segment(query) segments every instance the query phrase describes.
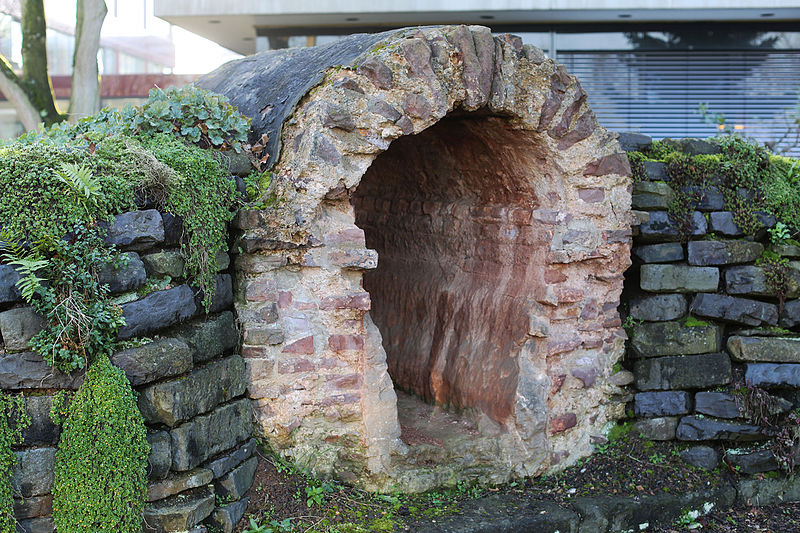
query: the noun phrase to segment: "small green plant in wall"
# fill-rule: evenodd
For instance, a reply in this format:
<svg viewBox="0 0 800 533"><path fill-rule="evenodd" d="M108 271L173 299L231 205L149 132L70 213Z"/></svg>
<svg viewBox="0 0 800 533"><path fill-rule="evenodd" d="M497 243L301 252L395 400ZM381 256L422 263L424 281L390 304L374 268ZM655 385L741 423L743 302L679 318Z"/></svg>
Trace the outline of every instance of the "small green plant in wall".
<svg viewBox="0 0 800 533"><path fill-rule="evenodd" d="M23 396L13 396L0 391L0 533L16 533L17 525L13 510L12 477L17 458L11 447L23 443L23 432L30 425L31 421L25 410L25 404Z"/></svg>

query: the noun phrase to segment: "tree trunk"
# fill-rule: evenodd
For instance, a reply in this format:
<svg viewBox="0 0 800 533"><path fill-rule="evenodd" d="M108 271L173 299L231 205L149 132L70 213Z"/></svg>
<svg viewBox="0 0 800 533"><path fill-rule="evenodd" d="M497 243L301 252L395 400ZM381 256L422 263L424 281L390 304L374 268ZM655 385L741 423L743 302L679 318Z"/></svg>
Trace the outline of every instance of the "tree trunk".
<svg viewBox="0 0 800 533"><path fill-rule="evenodd" d="M100 84L97 58L100 42L100 33L107 10L104 0L78 0L77 6L76 29L76 44L73 59L73 65L72 86L70 99L69 120L76 123L79 118L98 112L100 105Z"/></svg>
<svg viewBox="0 0 800 533"><path fill-rule="evenodd" d="M0 90L3 94L16 110L18 118L27 131L36 129L41 121L39 111L30 98L21 80L11 68L6 58L0 55Z"/></svg>
<svg viewBox="0 0 800 533"><path fill-rule="evenodd" d="M46 24L43 4L43 0L22 0L21 24L22 28L22 53L23 69L22 80L29 98L33 104L39 111L42 119L46 125L50 125L65 118L57 111L52 86L48 72L46 42Z"/></svg>

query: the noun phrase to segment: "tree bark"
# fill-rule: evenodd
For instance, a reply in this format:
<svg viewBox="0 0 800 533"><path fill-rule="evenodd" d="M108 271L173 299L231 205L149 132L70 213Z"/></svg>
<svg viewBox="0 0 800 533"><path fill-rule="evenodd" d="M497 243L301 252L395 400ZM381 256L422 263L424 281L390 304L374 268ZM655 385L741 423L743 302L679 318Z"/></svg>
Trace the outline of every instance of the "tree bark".
<svg viewBox="0 0 800 533"><path fill-rule="evenodd" d="M76 123L79 118L98 112L100 105L100 83L97 59L100 42L100 33L107 10L104 0L78 0L77 6L76 29L76 44L73 59L73 69L69 113L69 120Z"/></svg>
<svg viewBox="0 0 800 533"><path fill-rule="evenodd" d="M46 125L50 125L65 118L57 111L52 85L48 72L46 43L46 24L43 4L43 0L22 0L21 24L22 28L22 57L23 65L22 82L32 103L39 111L42 119Z"/></svg>
<svg viewBox="0 0 800 533"><path fill-rule="evenodd" d="M3 94L16 110L18 118L27 131L36 129L41 121L39 111L30 98L23 83L10 66L6 58L0 55L0 90Z"/></svg>

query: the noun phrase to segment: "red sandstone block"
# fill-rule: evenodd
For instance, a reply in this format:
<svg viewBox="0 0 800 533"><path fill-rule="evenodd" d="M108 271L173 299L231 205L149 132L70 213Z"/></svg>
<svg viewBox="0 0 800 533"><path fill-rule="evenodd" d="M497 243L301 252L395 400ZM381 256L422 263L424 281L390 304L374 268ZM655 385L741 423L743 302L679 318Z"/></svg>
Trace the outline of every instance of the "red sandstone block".
<svg viewBox="0 0 800 533"><path fill-rule="evenodd" d="M550 423L551 427L551 434L555 434L563 432L577 425L577 417L575 413L566 413L568 414L561 415L552 419Z"/></svg>
<svg viewBox="0 0 800 533"><path fill-rule="evenodd" d="M614 174L622 176L631 176L631 168L627 156L623 153L617 153L602 157L591 162L587 165L583 173L584 176L604 176L610 174Z"/></svg>
<svg viewBox="0 0 800 533"><path fill-rule="evenodd" d="M308 336L301 339L291 343L285 346L282 351L283 353L302 354L314 354L314 341L313 336Z"/></svg>
<svg viewBox="0 0 800 533"><path fill-rule="evenodd" d="M578 192L579 198L583 201L587 203L595 203L602 202L605 197L605 191L601 188L586 188L584 189L579 189Z"/></svg>
<svg viewBox="0 0 800 533"><path fill-rule="evenodd" d="M554 355L567 352L572 351L578 348L581 343L581 339L572 339L574 340L562 341L552 341L548 343L548 355Z"/></svg>
<svg viewBox="0 0 800 533"><path fill-rule="evenodd" d="M574 288L566 287L556 287L555 292L559 303L575 303L579 302L583 299L584 293L582 290Z"/></svg>
<svg viewBox="0 0 800 533"><path fill-rule="evenodd" d="M361 385L361 378L360 374L354 373L343 375L331 375L326 377L327 384L332 388L344 390L348 390L359 389Z"/></svg>
<svg viewBox="0 0 800 533"><path fill-rule="evenodd" d="M245 300L253 302L277 301L277 283L273 280L263 280L261 281L255 281L247 282L245 286Z"/></svg>
<svg viewBox="0 0 800 533"><path fill-rule="evenodd" d="M369 310L371 306L370 297L368 293L364 292L365 293L347 294L339 295L323 298L320 304L320 309L324 310L341 309Z"/></svg>
<svg viewBox="0 0 800 533"><path fill-rule="evenodd" d="M607 328L611 328L620 327L622 324L621 319L618 317L614 317L603 322L603 327Z"/></svg>
<svg viewBox="0 0 800 533"><path fill-rule="evenodd" d="M517 208L512 210L509 217L510 221L514 224L520 226L525 226L530 224L532 216L532 212L530 210Z"/></svg>
<svg viewBox="0 0 800 533"><path fill-rule="evenodd" d="M293 294L289 291L280 291L278 294L278 298L277 300L279 308L286 308L290 306L292 302L293 298Z"/></svg>
<svg viewBox="0 0 800 533"><path fill-rule="evenodd" d="M343 405L352 404L360 402L361 398L361 394L358 391L354 393L342 394L331 396L320 401L319 405L326 407L337 405Z"/></svg>
<svg viewBox="0 0 800 533"><path fill-rule="evenodd" d="M558 270L550 269L545 269L544 274L544 279L545 283L550 284L562 283L567 280L567 276Z"/></svg>
<svg viewBox="0 0 800 533"><path fill-rule="evenodd" d="M241 354L243 358L260 358L268 356L268 348L261 346L253 346L243 345L241 350Z"/></svg>
<svg viewBox="0 0 800 533"><path fill-rule="evenodd" d="M328 340L329 347L334 351L339 352L349 350L362 350L364 346L364 338L360 335L331 335Z"/></svg>
<svg viewBox="0 0 800 533"><path fill-rule="evenodd" d="M365 235L363 229L357 227L353 227L338 232L325 235L324 241L328 244L341 244L343 243L365 246Z"/></svg>
<svg viewBox="0 0 800 533"><path fill-rule="evenodd" d="M566 374L559 374L557 375L551 376L552 383L551 388L550 394L553 395L559 392L566 378Z"/></svg>

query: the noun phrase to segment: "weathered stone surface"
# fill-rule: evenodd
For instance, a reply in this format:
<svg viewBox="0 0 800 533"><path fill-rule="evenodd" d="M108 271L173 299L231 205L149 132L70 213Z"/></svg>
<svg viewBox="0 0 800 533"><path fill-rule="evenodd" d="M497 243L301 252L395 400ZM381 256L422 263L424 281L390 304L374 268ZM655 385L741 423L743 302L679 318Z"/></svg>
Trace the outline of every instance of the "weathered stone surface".
<svg viewBox="0 0 800 533"><path fill-rule="evenodd" d="M693 466L707 470L713 470L719 465L720 455L718 451L708 446L694 446L680 452L681 458L687 463Z"/></svg>
<svg viewBox="0 0 800 533"><path fill-rule="evenodd" d="M219 151L219 156L220 161L230 174L240 176L246 176L253 170L253 166L249 158L244 152L238 153L233 150L227 150L225 151Z"/></svg>
<svg viewBox="0 0 800 533"><path fill-rule="evenodd" d="M674 439L676 434L676 429L678 425L678 417L659 417L657 418L649 418L637 420L634 425L634 431L643 439L659 441L665 441Z"/></svg>
<svg viewBox="0 0 800 533"><path fill-rule="evenodd" d="M710 231L726 236L733 237L737 237L743 235L743 231L734 221L732 212L728 211L719 211L710 213L709 217L710 223Z"/></svg>
<svg viewBox="0 0 800 533"><path fill-rule="evenodd" d="M652 138L643 134L635 132L618 132L618 139L621 149L627 152L634 151L640 151L649 147L652 143Z"/></svg>
<svg viewBox="0 0 800 533"><path fill-rule="evenodd" d="M690 411L691 397L690 393L683 391L665 391L663 392L642 392L635 395L634 409L636 416L643 417L651 417L670 416L686 414Z"/></svg>
<svg viewBox="0 0 800 533"><path fill-rule="evenodd" d="M737 498L737 502L744 505L770 505L793 501L800 501L800 476L795 476L791 477L778 479L763 479L753 478L740 480L737 487L738 491Z"/></svg>
<svg viewBox="0 0 800 533"><path fill-rule="evenodd" d="M735 397L731 394L719 392L698 392L695 396L695 411L707 415L714 416L720 418L736 418L740 416L738 404Z"/></svg>
<svg viewBox="0 0 800 533"><path fill-rule="evenodd" d="M178 339L170 338L163 338L138 347L128 349L115 353L112 357L112 362L123 370L133 386L141 385L165 378L182 374L189 371L193 367L191 353L187 345Z"/></svg>
<svg viewBox="0 0 800 533"><path fill-rule="evenodd" d="M745 474L753 474L778 470L779 466L775 457L771 450L766 449L764 450L759 450L747 453L735 453L731 449L725 454L725 461L739 472Z"/></svg>
<svg viewBox="0 0 800 533"><path fill-rule="evenodd" d="M49 395L30 395L25 397L25 409L31 421L30 425L23 433L23 441L26 446L37 444L57 444L60 433L60 426L55 425L50 417L50 413L53 397Z"/></svg>
<svg viewBox="0 0 800 533"><path fill-rule="evenodd" d="M649 220L640 224L640 233L642 238L646 240L679 240L681 236L679 229L679 225L671 219L666 211L651 211ZM702 236L706 234L707 230L707 221L701 212L695 211L692 215L692 221L690 231L690 236Z"/></svg>
<svg viewBox="0 0 800 533"><path fill-rule="evenodd" d="M150 447L147 470L149 479L153 480L162 479L167 475L170 469L172 460L171 440L168 432L164 431L155 431L149 430L147 436L147 440Z"/></svg>
<svg viewBox="0 0 800 533"><path fill-rule="evenodd" d="M183 240L185 240L185 230L182 218L170 213L163 213L162 216L165 234L165 239L164 244L169 246L178 244Z"/></svg>
<svg viewBox="0 0 800 533"><path fill-rule="evenodd" d="M796 328L800 323L800 300L793 300L786 303L784 306L783 312L781 316L780 325L785 328Z"/></svg>
<svg viewBox="0 0 800 533"><path fill-rule="evenodd" d="M768 285L765 273L761 267L749 265L737 266L725 268L725 279L726 291L730 294L760 296L774 296L774 292ZM790 262L790 266L787 276L787 298L797 298L800 294L800 273L793 267L796 262Z"/></svg>
<svg viewBox="0 0 800 533"><path fill-rule="evenodd" d="M215 289L211 300L211 304L207 312L210 313L217 313L231 308L233 303L232 278L230 274L219 274L215 276ZM207 311L203 305L203 297L201 292L198 292L195 302L198 310Z"/></svg>
<svg viewBox="0 0 800 533"><path fill-rule="evenodd" d="M202 466L212 471L215 479L224 475L244 461L252 456L257 446L257 440L251 439L232 452L216 458Z"/></svg>
<svg viewBox="0 0 800 533"><path fill-rule="evenodd" d="M662 243L638 246L633 249L633 254L645 263L663 263L683 260L685 256L683 246L679 243L673 242L671 243Z"/></svg>
<svg viewBox="0 0 800 533"><path fill-rule="evenodd" d="M639 390L661 390L703 388L712 387L729 383L732 379L730 358L724 353L716 353L690 356L673 356L639 360L634 364L634 373L636 377L636 385Z"/></svg>
<svg viewBox="0 0 800 533"><path fill-rule="evenodd" d="M721 153L721 149L719 145L703 139L693 138L674 139L666 138L661 141L680 152L689 156L712 154L717 154Z"/></svg>
<svg viewBox="0 0 800 533"><path fill-rule="evenodd" d="M636 327L631 344L636 354L642 357L650 357L668 355L686 355L718 352L721 348L721 327L710 325L685 327L680 321L670 321L668 322L654 322L644 323Z"/></svg>
<svg viewBox="0 0 800 533"><path fill-rule="evenodd" d="M42 388L65 389L77 389L83 381L83 375L80 371L66 374L49 367L38 353L29 352L14 354L0 354L0 388L8 390L21 389L38 389Z"/></svg>
<svg viewBox="0 0 800 533"><path fill-rule="evenodd" d="M14 517L18 520L48 516L52 513L52 495L48 494L47 495L31 497L22 499L14 499Z"/></svg>
<svg viewBox="0 0 800 533"><path fill-rule="evenodd" d="M232 500L236 500L242 497L247 490L251 487L257 466L259 460L255 457L251 457L232 470L228 473L214 481L215 490L216 494L223 498L228 498Z"/></svg>
<svg viewBox="0 0 800 533"><path fill-rule="evenodd" d="M238 341L238 334L233 313L229 311L225 311L216 316L198 319L181 325L172 331L172 335L186 343L195 362L203 362L219 356L235 348Z"/></svg>
<svg viewBox="0 0 800 533"><path fill-rule="evenodd" d="M670 186L662 182L642 181L634 184L632 198L632 208L637 209L648 210L667 209L674 196L674 191Z"/></svg>
<svg viewBox="0 0 800 533"><path fill-rule="evenodd" d="M147 387L140 391L138 399L138 406L146 422L153 424L164 424L170 427L195 416L209 411L219 404L228 401L237 396L244 394L246 387L245 365L241 356L234 355L194 370L187 376L179 380L162 382Z"/></svg>
<svg viewBox="0 0 800 533"><path fill-rule="evenodd" d="M44 327L45 323L43 319L30 307L18 307L0 313L0 331L7 351L23 351L27 349L30 339Z"/></svg>
<svg viewBox="0 0 800 533"><path fill-rule="evenodd" d="M228 503L223 506L217 507L207 519L206 524L211 527L214 531L218 531L222 533L231 533L238 522L243 517L250 499L249 496L235 502Z"/></svg>
<svg viewBox="0 0 800 533"><path fill-rule="evenodd" d="M669 181L669 176L667 172L667 167L666 163L655 161L644 161L643 164L645 173L648 180L655 181Z"/></svg>
<svg viewBox="0 0 800 533"><path fill-rule="evenodd" d="M717 319L729 322L752 326L765 326L776 325L778 321L778 309L776 305L759 301L727 296L719 294L701 293L695 297L689 309L691 313L698 316Z"/></svg>
<svg viewBox="0 0 800 533"><path fill-rule="evenodd" d="M689 196L690 200L689 204L690 208L702 211L719 211L724 209L725 203L724 197L720 190L714 186L700 187L696 186L683 187L682 191Z"/></svg>
<svg viewBox="0 0 800 533"><path fill-rule="evenodd" d="M208 415L201 415L171 430L172 448L173 455L172 462L172 468L176 471L183 471L193 468L209 458L224 450L231 448L249 436L252 431L251 411L249 399L241 399L220 407Z"/></svg>
<svg viewBox="0 0 800 533"><path fill-rule="evenodd" d="M144 512L143 520L144 524L143 531L147 533L159 533L167 531L186 531L206 518L213 511L215 504L215 496L212 488L207 486L199 488L147 505Z"/></svg>
<svg viewBox="0 0 800 533"><path fill-rule="evenodd" d="M16 302L21 300L21 295L16 285L20 278L14 267L10 265L0 265L0 304Z"/></svg>
<svg viewBox="0 0 800 533"><path fill-rule="evenodd" d="M51 492L53 484L54 461L56 449L52 447L43 447L16 451L17 463L14 468L12 487L13 493L24 498L45 495Z"/></svg>
<svg viewBox="0 0 800 533"><path fill-rule="evenodd" d="M176 287L155 292L140 300L122 305L123 315L127 324L119 330L118 338L123 339L145 335L183 321L195 315L197 311L193 292L188 285L181 285Z"/></svg>
<svg viewBox="0 0 800 533"><path fill-rule="evenodd" d="M719 269L715 267L703 267L679 265L646 264L641 266L640 273L640 283L643 290L654 292L678 292L682 293L699 292L716 292L719 282Z"/></svg>
<svg viewBox="0 0 800 533"><path fill-rule="evenodd" d="M112 223L105 240L109 244L115 245L123 249L139 251L145 250L164 242L164 226L161 215L156 209L134 211L117 215Z"/></svg>
<svg viewBox="0 0 800 533"><path fill-rule="evenodd" d="M692 241L688 243L688 261L690 265L703 266L723 265L752 262L759 258L765 249L761 243L738 240L718 241Z"/></svg>
<svg viewBox="0 0 800 533"><path fill-rule="evenodd" d="M787 244L780 244L776 245L772 245L771 250L781 257L794 258L800 258L800 246Z"/></svg>
<svg viewBox="0 0 800 533"><path fill-rule="evenodd" d="M755 362L800 363L800 339L796 338L731 336L728 340L727 347L733 358L739 361Z"/></svg>
<svg viewBox="0 0 800 533"><path fill-rule="evenodd" d="M647 321L666 321L679 319L686 315L687 309L687 302L686 297L680 294L659 294L655 295L643 295L630 299L629 315L635 319Z"/></svg>
<svg viewBox="0 0 800 533"><path fill-rule="evenodd" d="M748 424L717 420L710 418L703 418L696 416L688 416L682 418L678 426L676 435L679 440L693 441L716 440L748 441L759 440L766 438L759 426Z"/></svg>
<svg viewBox="0 0 800 533"><path fill-rule="evenodd" d="M119 268L109 265L103 268L99 274L99 283L108 285L111 292L116 293L135 290L142 286L145 282L147 274L143 263L139 256L136 252L127 252L122 254L127 260L127 264Z"/></svg>
<svg viewBox="0 0 800 533"><path fill-rule="evenodd" d="M609 383L616 386L621 387L633 383L635 379L633 373L627 370L621 370L609 377Z"/></svg>
<svg viewBox="0 0 800 533"><path fill-rule="evenodd" d="M773 387L800 387L800 364L783 364L761 363L747 364L745 376L746 382L751 385L764 388Z"/></svg>
<svg viewBox="0 0 800 533"><path fill-rule="evenodd" d="M22 520L17 523L22 533L53 533L55 529L53 518L49 516L36 518L26 520Z"/></svg>
<svg viewBox="0 0 800 533"><path fill-rule="evenodd" d="M186 472L182 472L171 475L164 479L149 484L147 492L146 501L151 502L164 499L187 490L200 487L209 484L213 478L212 471L202 468L196 468Z"/></svg>
<svg viewBox="0 0 800 533"><path fill-rule="evenodd" d="M146 270L147 275L159 277L169 276L174 279L183 278L185 271L185 260L179 250L164 250L144 255L142 258L143 265Z"/></svg>

